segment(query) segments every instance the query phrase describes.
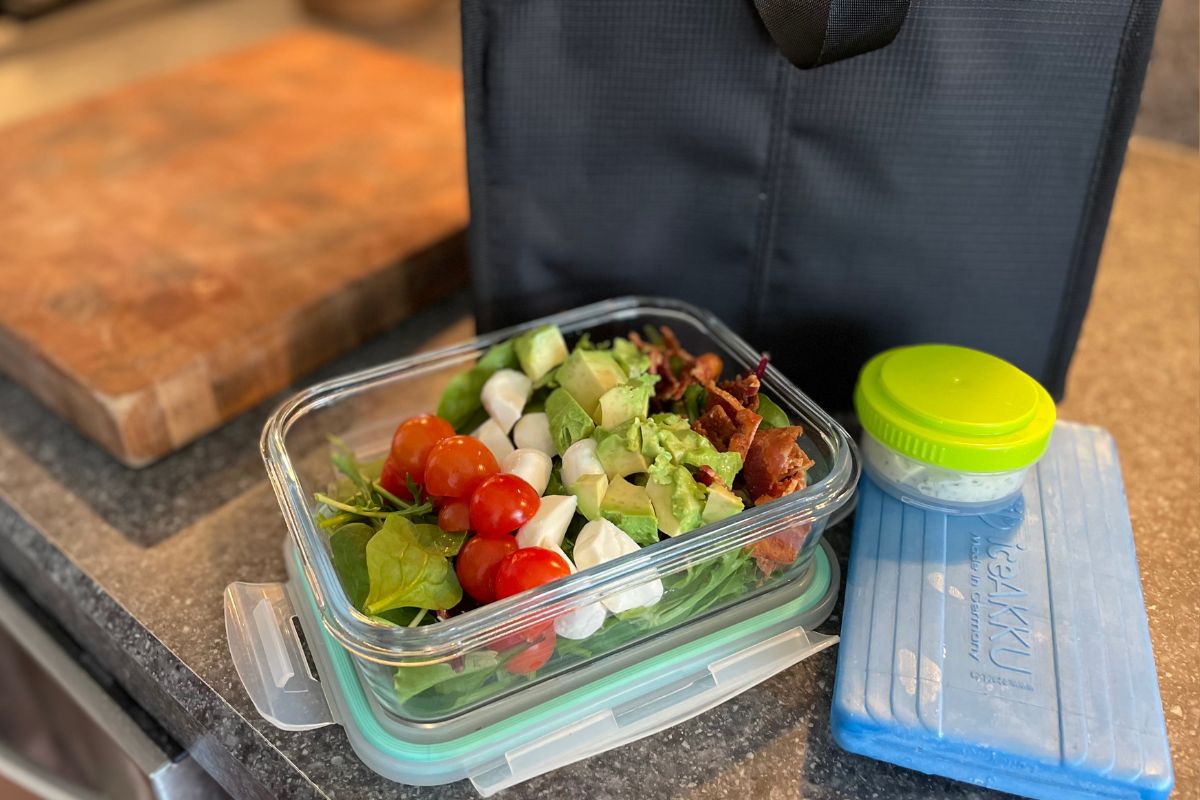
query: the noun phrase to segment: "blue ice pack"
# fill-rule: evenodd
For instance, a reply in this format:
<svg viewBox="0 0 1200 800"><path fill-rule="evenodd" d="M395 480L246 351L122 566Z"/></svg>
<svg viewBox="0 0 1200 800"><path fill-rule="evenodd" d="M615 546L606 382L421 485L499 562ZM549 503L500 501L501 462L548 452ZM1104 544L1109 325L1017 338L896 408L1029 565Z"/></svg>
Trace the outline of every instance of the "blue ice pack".
<svg viewBox="0 0 1200 800"><path fill-rule="evenodd" d="M1094 427L1059 422L1046 454L1026 480L1022 498L1008 513L957 517L907 505L863 477L850 559L831 722L835 739L847 750L922 771L1035 798L1166 798L1174 782L1134 544L1115 445L1109 433Z"/></svg>

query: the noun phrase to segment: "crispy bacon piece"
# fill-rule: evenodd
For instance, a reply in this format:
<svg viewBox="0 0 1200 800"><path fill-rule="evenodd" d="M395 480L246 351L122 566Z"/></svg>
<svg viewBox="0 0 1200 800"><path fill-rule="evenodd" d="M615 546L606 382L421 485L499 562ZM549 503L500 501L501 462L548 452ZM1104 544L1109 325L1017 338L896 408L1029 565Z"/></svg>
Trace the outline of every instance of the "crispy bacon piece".
<svg viewBox="0 0 1200 800"><path fill-rule="evenodd" d="M719 387L735 399L740 405L753 411L757 411L759 403L758 395L761 385L760 380L755 373L747 373L731 380L720 382Z"/></svg>
<svg viewBox="0 0 1200 800"><path fill-rule="evenodd" d="M798 524L748 546L749 553L754 559L764 579L772 574L777 568L792 564L796 559L802 546L812 527L812 522Z"/></svg>
<svg viewBox="0 0 1200 800"><path fill-rule="evenodd" d="M697 357L686 351L669 327L661 326L662 344L648 343L635 332L631 332L628 337L638 348L648 355L650 362L649 372L660 377L655 386L655 399L661 408L681 399L687 388L696 383L703 384L717 380L723 369L722 359L714 353L704 353Z"/></svg>
<svg viewBox="0 0 1200 800"><path fill-rule="evenodd" d="M705 384L716 381L720 376L723 369L723 361L716 353L705 353L697 357L694 363L688 371L688 375L693 383Z"/></svg>
<svg viewBox="0 0 1200 800"><path fill-rule="evenodd" d="M799 425L761 430L754 438L744 459L743 474L746 489L756 505L760 505L803 488L806 484L806 472L814 463L799 446L795 439L803 432Z"/></svg>
<svg viewBox="0 0 1200 800"><path fill-rule="evenodd" d="M762 418L758 414L742 405L737 398L711 381L705 384L707 392L705 412L693 423L692 429L704 436L720 451L735 451L745 460Z"/></svg>

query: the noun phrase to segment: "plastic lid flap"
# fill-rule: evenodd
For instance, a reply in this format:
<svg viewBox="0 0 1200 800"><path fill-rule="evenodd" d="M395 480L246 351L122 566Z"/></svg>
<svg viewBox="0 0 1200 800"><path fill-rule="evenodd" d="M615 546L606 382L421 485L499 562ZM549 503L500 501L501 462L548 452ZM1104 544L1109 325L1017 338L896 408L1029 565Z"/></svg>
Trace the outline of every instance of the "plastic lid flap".
<svg viewBox="0 0 1200 800"><path fill-rule="evenodd" d="M797 626L738 652L711 662L704 667L667 683L653 694L639 696L582 719L576 723L506 752L503 761L493 762L473 772L469 779L484 798L510 786L664 730L698 715L837 642L838 637L816 633Z"/></svg>
<svg viewBox="0 0 1200 800"><path fill-rule="evenodd" d="M228 585L224 596L226 632L234 665L257 711L275 726L287 730L308 730L333 724L334 720L320 683L312 672L295 625L295 615L282 583L239 583Z"/></svg>

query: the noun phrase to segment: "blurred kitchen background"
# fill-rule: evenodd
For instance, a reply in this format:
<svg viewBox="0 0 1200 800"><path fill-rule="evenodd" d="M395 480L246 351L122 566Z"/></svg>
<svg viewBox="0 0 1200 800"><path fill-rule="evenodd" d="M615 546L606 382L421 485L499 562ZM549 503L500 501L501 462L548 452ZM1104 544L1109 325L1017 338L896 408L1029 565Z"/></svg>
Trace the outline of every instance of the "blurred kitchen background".
<svg viewBox="0 0 1200 800"><path fill-rule="evenodd" d="M455 0L115 0L0 0L0 124L15 121L136 79L259 40L268 35L310 24L322 25L449 66L457 65L460 55L458 4ZM1135 134L1172 142L1192 148L1200 147L1200 25L1196 0L1164 0Z"/></svg>

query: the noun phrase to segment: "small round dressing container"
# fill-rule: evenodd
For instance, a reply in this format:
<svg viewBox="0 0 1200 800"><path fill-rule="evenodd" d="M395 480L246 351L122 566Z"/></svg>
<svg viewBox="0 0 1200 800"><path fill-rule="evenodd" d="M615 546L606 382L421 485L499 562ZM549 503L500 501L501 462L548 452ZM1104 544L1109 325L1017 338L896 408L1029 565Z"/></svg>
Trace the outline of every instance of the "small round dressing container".
<svg viewBox="0 0 1200 800"><path fill-rule="evenodd" d="M861 446L864 469L877 486L911 504L957 514L985 514L1009 507L1020 495L1026 474L1047 449L1056 415L1053 399L1036 380L1000 358L968 348L935 343L891 349L872 358L861 371L853 400L863 430Z"/></svg>

